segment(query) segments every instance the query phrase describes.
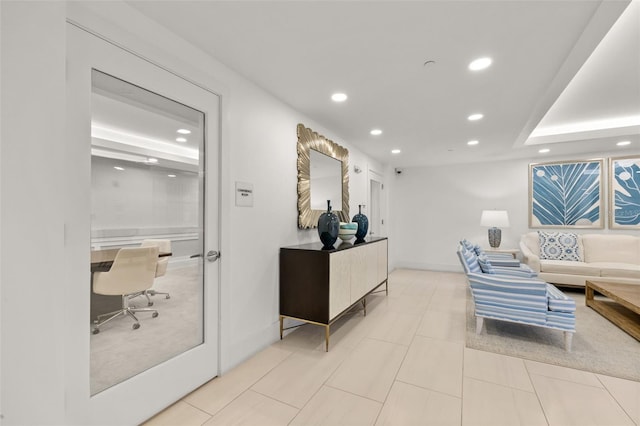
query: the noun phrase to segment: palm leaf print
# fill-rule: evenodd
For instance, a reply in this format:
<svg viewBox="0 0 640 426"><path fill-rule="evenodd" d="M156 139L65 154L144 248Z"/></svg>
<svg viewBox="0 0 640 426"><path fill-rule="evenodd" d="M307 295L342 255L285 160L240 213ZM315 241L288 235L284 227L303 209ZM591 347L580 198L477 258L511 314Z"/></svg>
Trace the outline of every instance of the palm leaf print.
<svg viewBox="0 0 640 426"><path fill-rule="evenodd" d="M539 165L532 168L532 179L533 215L537 218L541 225L557 225L561 226L592 225L600 221L600 162L580 162L546 165Z"/></svg>
<svg viewBox="0 0 640 426"><path fill-rule="evenodd" d="M640 225L640 160L619 160L614 162L614 210L615 224L620 225Z"/></svg>

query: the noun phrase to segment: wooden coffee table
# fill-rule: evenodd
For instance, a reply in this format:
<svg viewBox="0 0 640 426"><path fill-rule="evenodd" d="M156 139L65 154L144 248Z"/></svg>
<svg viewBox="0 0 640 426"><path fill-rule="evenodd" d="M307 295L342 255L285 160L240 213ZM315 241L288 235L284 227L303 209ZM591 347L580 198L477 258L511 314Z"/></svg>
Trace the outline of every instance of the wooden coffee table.
<svg viewBox="0 0 640 426"><path fill-rule="evenodd" d="M593 309L636 339L640 341L640 285L629 284L586 281L586 305ZM594 299L594 292L599 293L611 300Z"/></svg>

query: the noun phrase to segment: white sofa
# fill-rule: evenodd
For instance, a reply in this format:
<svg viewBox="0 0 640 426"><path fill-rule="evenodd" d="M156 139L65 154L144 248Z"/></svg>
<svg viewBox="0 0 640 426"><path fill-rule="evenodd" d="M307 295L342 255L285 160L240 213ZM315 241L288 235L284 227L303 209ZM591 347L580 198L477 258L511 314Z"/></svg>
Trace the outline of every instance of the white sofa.
<svg viewBox="0 0 640 426"><path fill-rule="evenodd" d="M538 273L540 279L556 284L580 287L584 287L586 281L599 281L640 284L640 238L631 235L609 234L578 234L578 244L581 261L555 260L541 259L538 232L530 232L521 236L520 247L523 257L523 262Z"/></svg>

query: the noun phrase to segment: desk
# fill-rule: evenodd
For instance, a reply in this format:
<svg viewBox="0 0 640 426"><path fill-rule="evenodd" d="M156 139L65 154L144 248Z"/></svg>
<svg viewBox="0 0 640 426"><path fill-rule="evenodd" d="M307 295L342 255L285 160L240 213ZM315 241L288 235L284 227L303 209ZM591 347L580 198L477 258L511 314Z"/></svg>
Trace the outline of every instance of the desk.
<svg viewBox="0 0 640 426"><path fill-rule="evenodd" d="M97 319L97 316L118 310L122 305L122 296L110 296L93 293L93 272L104 272L109 271L120 248L112 248L114 249L94 250L91 251L91 296L90 321ZM160 252L159 257L171 256L172 252Z"/></svg>

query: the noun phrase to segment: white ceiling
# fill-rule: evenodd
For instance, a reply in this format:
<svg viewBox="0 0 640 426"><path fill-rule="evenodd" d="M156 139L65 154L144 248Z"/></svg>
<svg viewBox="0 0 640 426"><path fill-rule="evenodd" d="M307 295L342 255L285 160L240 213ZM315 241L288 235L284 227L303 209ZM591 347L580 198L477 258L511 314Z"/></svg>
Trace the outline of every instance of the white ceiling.
<svg viewBox="0 0 640 426"><path fill-rule="evenodd" d="M594 152L613 149L622 136L634 143L624 150L640 150L639 130L633 126L613 132L598 130L559 137L529 138L538 124L545 129L604 118L640 116L640 13L637 1L632 4L617 28L598 46L627 5L626 1L313 1L162 1L126 1L132 6L244 76L341 137L334 142L351 144L382 162L398 167L454 163L535 156L543 143L556 155ZM466 67L473 59L490 55L494 64L484 71L472 72ZM329 96L338 90L349 95L343 104L332 103ZM485 114L483 119L472 123L465 118L476 111ZM370 136L369 131L375 127L384 130L381 136ZM473 148L465 143L473 138L481 142ZM399 155L389 153L394 147L403 150ZM422 65L430 59L436 64Z"/></svg>

